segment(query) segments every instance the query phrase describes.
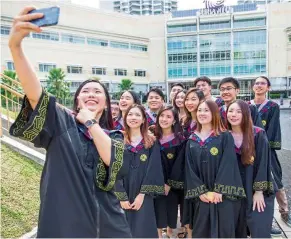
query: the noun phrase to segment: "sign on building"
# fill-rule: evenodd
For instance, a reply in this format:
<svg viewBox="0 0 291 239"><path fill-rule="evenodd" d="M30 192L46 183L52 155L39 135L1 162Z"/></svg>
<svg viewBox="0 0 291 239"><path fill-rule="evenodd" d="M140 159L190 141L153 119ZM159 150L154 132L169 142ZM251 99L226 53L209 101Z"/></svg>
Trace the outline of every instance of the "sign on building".
<svg viewBox="0 0 291 239"><path fill-rule="evenodd" d="M224 14L231 13L231 7L223 5L225 0L204 0L205 6L205 8L200 10L200 15L211 15Z"/></svg>

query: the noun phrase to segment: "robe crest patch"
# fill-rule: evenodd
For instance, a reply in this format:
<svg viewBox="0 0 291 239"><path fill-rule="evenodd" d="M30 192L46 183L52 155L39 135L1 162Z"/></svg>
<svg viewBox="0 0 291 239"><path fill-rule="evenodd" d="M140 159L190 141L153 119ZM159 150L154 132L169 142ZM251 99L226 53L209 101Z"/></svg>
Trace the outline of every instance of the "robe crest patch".
<svg viewBox="0 0 291 239"><path fill-rule="evenodd" d="M173 159L174 158L174 154L170 153L168 153L167 156L168 159Z"/></svg>
<svg viewBox="0 0 291 239"><path fill-rule="evenodd" d="M262 120L262 125L265 126L266 126L266 120Z"/></svg>
<svg viewBox="0 0 291 239"><path fill-rule="evenodd" d="M212 147L210 150L210 153L215 156L217 155L219 151L218 150L216 147Z"/></svg>
<svg viewBox="0 0 291 239"><path fill-rule="evenodd" d="M147 155L146 154L142 154L140 157L140 160L144 162L147 160Z"/></svg>

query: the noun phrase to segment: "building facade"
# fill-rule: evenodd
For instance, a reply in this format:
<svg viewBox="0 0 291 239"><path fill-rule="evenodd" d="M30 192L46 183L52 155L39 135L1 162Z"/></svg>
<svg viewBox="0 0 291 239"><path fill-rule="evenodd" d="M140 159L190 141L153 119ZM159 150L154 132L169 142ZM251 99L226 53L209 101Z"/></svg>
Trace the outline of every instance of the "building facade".
<svg viewBox="0 0 291 239"><path fill-rule="evenodd" d="M177 10L177 0L121 0L119 1L113 1L113 8L115 12L122 12L127 14L136 15L157 15L169 13Z"/></svg>
<svg viewBox="0 0 291 239"><path fill-rule="evenodd" d="M240 95L244 97L250 97L251 93L250 89L252 81L256 76L268 74L267 55L268 51L267 32L267 12L265 8L258 8L256 4L246 4L226 8L226 12L214 14L208 14L204 15L206 11L196 10L179 11L172 14L172 18L167 21L167 79L168 87L171 83L184 81L189 87L192 86L194 78L205 75L209 77L213 80L213 93L217 95L219 93L217 87L218 81L224 77L233 76L240 80L241 87L241 91Z"/></svg>
<svg viewBox="0 0 291 239"><path fill-rule="evenodd" d="M45 28L42 33L32 33L23 42L24 50L31 62L38 76L44 85L50 69L55 67L63 69L66 75L65 79L71 83L71 92L74 93L79 85L85 80L92 76L97 77L108 86L109 92L114 92L118 91L118 85L122 79L131 79L134 83L134 89L138 92L146 93L151 83L165 82L165 35L164 29L165 21L164 15L154 17L148 16L133 16L106 12L95 9L77 6L69 3L64 4L60 2L60 15L59 24L56 26ZM1 3L2 8L1 25L1 72L6 69L14 70L14 66L8 47L8 37L13 18L25 5L32 5L27 1L5 1ZM39 8L47 7L54 4L42 1L34 1L34 4Z"/></svg>
<svg viewBox="0 0 291 239"><path fill-rule="evenodd" d="M210 77L213 82L213 94L218 96L219 92L217 87L219 80L230 75L239 80L241 86L240 97L251 97L252 80L261 75L268 76L271 80L273 92L283 94L287 96L291 96L291 24L290 20L291 10L291 3L276 3L264 5L253 3L227 7L212 12L206 9L197 10L176 11L171 14L152 16L134 16L127 14L110 13L99 10L67 4L59 3L61 10L59 25L47 28L40 34L32 33L23 41L24 49L41 81L45 84L48 71L55 67L63 69L66 75L66 80L71 82L72 94L82 82L92 76L98 77L101 81L107 85L111 93L118 91L118 85L122 79L131 79L134 83L134 90L142 94L146 93L150 87L160 87L166 94L173 83L184 82L187 87L191 87L196 77L205 75ZM23 7L31 3L27 1L3 1L2 5L1 28L1 71L15 68L8 48L8 36L13 18ZM43 1L34 1L35 5L40 8L53 5Z"/></svg>

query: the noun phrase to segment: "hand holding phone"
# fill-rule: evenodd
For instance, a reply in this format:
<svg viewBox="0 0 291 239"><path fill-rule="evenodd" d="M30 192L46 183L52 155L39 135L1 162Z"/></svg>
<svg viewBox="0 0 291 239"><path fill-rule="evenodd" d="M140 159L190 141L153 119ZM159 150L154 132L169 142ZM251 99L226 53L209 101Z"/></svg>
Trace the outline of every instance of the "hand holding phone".
<svg viewBox="0 0 291 239"><path fill-rule="evenodd" d="M29 12L29 14L34 13L43 13L43 17L41 18L30 21L32 23L40 27L43 27L56 25L58 24L60 9L60 8L56 6L54 7L40 9L36 9Z"/></svg>

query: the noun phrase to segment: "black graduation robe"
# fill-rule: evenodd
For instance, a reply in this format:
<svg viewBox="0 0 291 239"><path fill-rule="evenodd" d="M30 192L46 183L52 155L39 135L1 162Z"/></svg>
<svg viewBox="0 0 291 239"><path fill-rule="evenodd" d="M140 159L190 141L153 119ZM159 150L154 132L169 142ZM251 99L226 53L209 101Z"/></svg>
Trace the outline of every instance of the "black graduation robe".
<svg viewBox="0 0 291 239"><path fill-rule="evenodd" d="M275 195L274 180L271 171L271 153L267 137L265 131L259 127L254 127L255 156L252 165L243 165L241 161L241 149L236 147L235 147L241 176L246 194L247 198L243 200L239 213L237 228L236 237L241 238L247 238L247 228L248 226L252 238L271 238L271 232L274 208L274 199ZM263 191L266 207L263 212L254 211L252 210L253 204L253 195L255 191Z"/></svg>
<svg viewBox="0 0 291 239"><path fill-rule="evenodd" d="M280 150L281 148L281 138L280 115L280 108L278 104L270 100L266 100L264 103L256 105L252 99L251 103L255 108L255 105L258 109L263 127L266 131L270 146L271 150L272 158L271 162L272 166L273 175L276 183L279 189L283 188L282 179L282 169L277 154L275 150Z"/></svg>
<svg viewBox="0 0 291 239"><path fill-rule="evenodd" d="M43 91L36 108L32 109L26 97L24 99L23 105L20 113L10 129L10 134L33 143L35 147L41 147L46 149L46 159L42 173L40 185L40 204L37 237L44 238L73 238L77 237L88 238L111 237L131 237L129 227L124 213L121 209L119 202L112 191L114 185L116 180L121 178L127 173L129 165L125 161L123 155L124 149L124 145L122 141L117 140L116 135L111 135L112 139L111 160L109 168L106 166L100 158L93 141L87 138L80 128L72 114L57 105L54 97L50 96L44 91Z"/></svg>
<svg viewBox="0 0 291 239"><path fill-rule="evenodd" d="M150 149L145 149L143 141L135 147L126 144L127 151L125 156L126 160L130 162L130 166L128 175L124 179L117 182L115 186L115 194L120 201L128 201L132 204L139 193L145 194L144 200L142 206L138 211L134 210L125 210L126 215L131 231L133 237L138 238L156 238L158 237L154 206L154 196L160 195L164 195L164 182L162 165L161 161L160 148L157 141Z"/></svg>
<svg viewBox="0 0 291 239"><path fill-rule="evenodd" d="M258 127L263 128L263 126L261 118L258 111L256 107L252 105L249 105L251 116L252 120L254 125ZM225 127L228 128L227 126L228 122L227 123L226 109L227 111L226 105L224 105L219 108L221 119L222 122Z"/></svg>
<svg viewBox="0 0 291 239"><path fill-rule="evenodd" d="M184 194L183 189L183 173L185 154L185 141L181 138L175 138L171 140L160 145L161 153L161 157L164 175L164 183L171 187L170 191L167 196L160 196L154 199L157 224L157 228L165 228L168 226L171 228L176 228L177 224L178 206L181 203L183 207ZM183 211L181 206L180 215L182 218Z"/></svg>
<svg viewBox="0 0 291 239"><path fill-rule="evenodd" d="M234 147L234 141L230 132L223 132L216 136L213 134L203 142L194 132L190 137L186 147L186 199L193 200L193 211L190 222L193 229L193 238L213 238L224 237L229 238L235 236L235 228L233 204L237 200L246 196L240 175ZM223 202L217 204L209 203L205 203L200 200L199 196L208 192L216 192L223 195Z"/></svg>

